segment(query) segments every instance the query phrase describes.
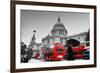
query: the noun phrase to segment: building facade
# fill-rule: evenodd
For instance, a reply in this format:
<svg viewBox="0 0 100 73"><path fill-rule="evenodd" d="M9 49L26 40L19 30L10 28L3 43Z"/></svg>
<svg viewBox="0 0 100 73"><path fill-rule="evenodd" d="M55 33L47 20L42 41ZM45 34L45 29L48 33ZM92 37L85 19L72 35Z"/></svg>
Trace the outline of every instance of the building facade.
<svg viewBox="0 0 100 73"><path fill-rule="evenodd" d="M78 34L72 35L67 37L67 40L72 39L76 39L77 40L81 42L79 43L83 43L87 40L86 39L87 32L83 32Z"/></svg>
<svg viewBox="0 0 100 73"><path fill-rule="evenodd" d="M61 21L59 16L56 24L55 24L50 33L50 35L48 35L44 38L42 40L43 46L48 47L49 47L55 43L62 43L64 46L67 39L67 34L68 34L67 30L62 22Z"/></svg>

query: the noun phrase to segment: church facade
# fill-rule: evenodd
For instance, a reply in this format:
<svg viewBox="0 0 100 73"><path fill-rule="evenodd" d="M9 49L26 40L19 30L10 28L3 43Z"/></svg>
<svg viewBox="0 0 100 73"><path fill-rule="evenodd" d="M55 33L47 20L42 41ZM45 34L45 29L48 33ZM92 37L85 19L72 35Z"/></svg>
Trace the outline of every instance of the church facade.
<svg viewBox="0 0 100 73"><path fill-rule="evenodd" d="M67 35L68 33L63 23L62 24L59 16L56 24L55 24L50 33L50 35L48 35L44 38L42 40L43 46L48 47L49 47L55 43L62 43L64 46L67 39Z"/></svg>

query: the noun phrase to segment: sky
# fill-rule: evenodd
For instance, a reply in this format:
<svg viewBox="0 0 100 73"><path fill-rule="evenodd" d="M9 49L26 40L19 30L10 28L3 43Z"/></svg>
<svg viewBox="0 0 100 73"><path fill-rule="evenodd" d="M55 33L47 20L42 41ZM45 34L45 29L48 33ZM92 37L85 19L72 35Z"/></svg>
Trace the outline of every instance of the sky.
<svg viewBox="0 0 100 73"><path fill-rule="evenodd" d="M33 35L33 30L36 30L36 41L37 43L41 43L41 39L48 35L48 33L49 35L53 27L57 22L58 16L60 17L61 21L64 25L68 32L68 36L76 34L83 32L88 31L90 24L89 25L90 21L90 14L88 13L84 13L80 12L82 13L76 12L64 12L48 11L44 11L28 10L21 10L21 23L20 21L21 25L21 41L22 41L28 46L30 42Z"/></svg>

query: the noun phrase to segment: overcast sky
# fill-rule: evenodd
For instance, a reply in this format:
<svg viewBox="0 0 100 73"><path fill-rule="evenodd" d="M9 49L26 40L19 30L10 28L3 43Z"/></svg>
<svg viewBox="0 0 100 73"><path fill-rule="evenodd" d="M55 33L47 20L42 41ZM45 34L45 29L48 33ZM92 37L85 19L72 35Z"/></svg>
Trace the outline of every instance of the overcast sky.
<svg viewBox="0 0 100 73"><path fill-rule="evenodd" d="M33 35L33 30L36 30L36 42L40 43L42 38L43 38L48 35L49 32L49 35L51 30L55 24L56 23L57 23L58 16L60 16L61 21L64 25L68 32L68 36L71 35L76 34L82 32L88 31L90 24L89 25L90 21L89 23L90 18L88 17L90 17L89 13L80 13L76 12L78 13L72 12L62 12L46 11L38 11L34 10L36 11L32 10L21 10L21 41L23 41L28 46L30 42Z"/></svg>

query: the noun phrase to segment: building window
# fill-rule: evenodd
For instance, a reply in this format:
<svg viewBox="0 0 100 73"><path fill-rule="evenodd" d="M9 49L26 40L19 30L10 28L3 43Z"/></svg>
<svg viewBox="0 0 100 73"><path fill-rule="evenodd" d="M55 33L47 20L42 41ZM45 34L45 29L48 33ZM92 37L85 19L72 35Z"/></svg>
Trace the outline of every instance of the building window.
<svg viewBox="0 0 100 73"><path fill-rule="evenodd" d="M61 37L60 42L63 43L63 39Z"/></svg>
<svg viewBox="0 0 100 73"><path fill-rule="evenodd" d="M62 30L61 29L61 34L64 35L64 31Z"/></svg>
<svg viewBox="0 0 100 73"><path fill-rule="evenodd" d="M50 40L48 40L48 45L50 42Z"/></svg>
<svg viewBox="0 0 100 73"><path fill-rule="evenodd" d="M59 34L60 36L61 32L59 29Z"/></svg>
<svg viewBox="0 0 100 73"><path fill-rule="evenodd" d="M64 30L59 30L59 35L64 35Z"/></svg>
<svg viewBox="0 0 100 73"><path fill-rule="evenodd" d="M80 40L80 37L77 38Z"/></svg>

